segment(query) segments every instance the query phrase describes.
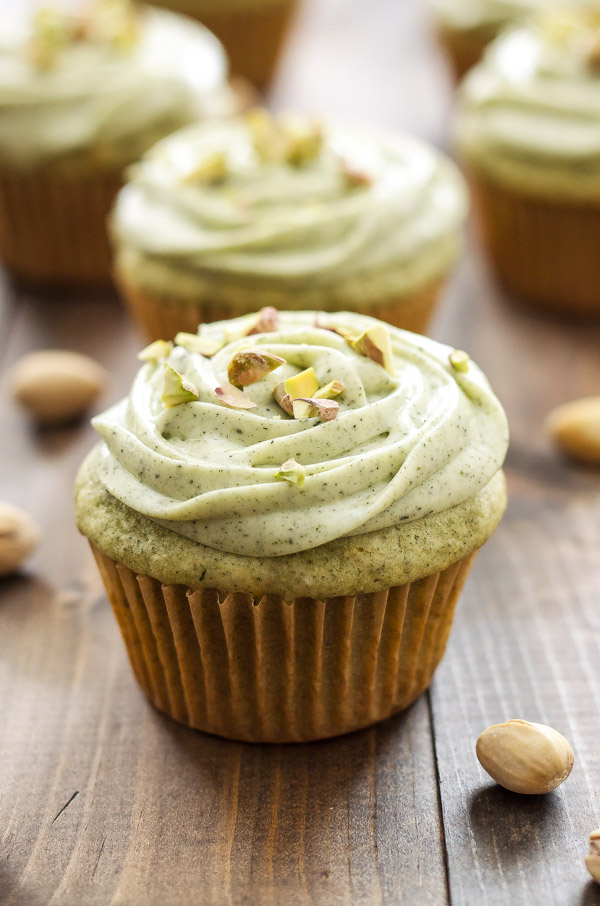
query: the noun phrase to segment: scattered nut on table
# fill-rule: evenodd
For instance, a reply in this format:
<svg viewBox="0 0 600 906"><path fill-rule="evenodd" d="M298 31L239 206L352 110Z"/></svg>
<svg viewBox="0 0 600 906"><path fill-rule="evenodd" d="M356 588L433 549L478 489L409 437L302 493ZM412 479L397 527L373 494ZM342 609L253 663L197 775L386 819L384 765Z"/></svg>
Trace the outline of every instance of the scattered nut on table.
<svg viewBox="0 0 600 906"><path fill-rule="evenodd" d="M559 733L551 727L519 719L515 719L488 727L477 740L476 751L480 763L495 781L507 789L522 794L544 794L558 787L570 773L573 766L574 754L569 742Z"/></svg>
<svg viewBox="0 0 600 906"><path fill-rule="evenodd" d="M547 421L547 426L550 433L559 447L575 458L591 464L600 464L600 396L579 399L559 407L551 412Z"/></svg>
<svg viewBox="0 0 600 906"><path fill-rule="evenodd" d="M0 503L0 576L9 575L19 567L35 547L39 540L40 532L34 520L24 511L7 503Z"/></svg>
<svg viewBox="0 0 600 906"><path fill-rule="evenodd" d="M41 424L55 424L72 420L83 414L103 389L107 379L107 372L92 359L79 353L62 350L42 350L25 355L14 366L11 376L11 385L14 398Z"/></svg>
<svg viewBox="0 0 600 906"><path fill-rule="evenodd" d="M600 884L600 829L597 829L590 834L590 853L585 859L586 866L592 877Z"/></svg>

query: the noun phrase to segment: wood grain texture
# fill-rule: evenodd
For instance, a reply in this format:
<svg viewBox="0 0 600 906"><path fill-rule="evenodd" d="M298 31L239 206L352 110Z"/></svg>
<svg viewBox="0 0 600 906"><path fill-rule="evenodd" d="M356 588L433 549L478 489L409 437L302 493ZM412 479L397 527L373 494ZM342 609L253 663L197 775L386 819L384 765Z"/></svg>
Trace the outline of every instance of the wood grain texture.
<svg viewBox="0 0 600 906"><path fill-rule="evenodd" d="M473 237L435 325L436 337L468 349L485 370L508 410L513 438L508 467L510 503L506 519L479 556L460 605L453 636L431 692L405 714L354 736L308 746L270 747L229 743L184 729L156 713L137 689L87 545L74 530L71 497L75 469L95 438L86 423L55 431L35 431L7 399L5 374L18 356L31 349L56 345L91 353L108 367L112 381L98 409L123 396L134 372L138 339L114 297L40 298L0 286L0 498L27 508L44 527L43 542L21 575L0 582L0 902L5 906L216 906L369 904L417 906L599 906L600 894L583 867L589 831L600 824L600 474L567 463L554 451L543 429L550 407L600 388L600 328L541 319L508 300L492 281ZM272 95L274 106L316 108L335 116L410 129L442 146L447 143L450 93L445 64L434 45L422 0L306 0ZM518 797L494 786L475 761L474 742L484 726L513 716L550 722L567 735L577 752L574 773L558 791L546 797Z"/></svg>
<svg viewBox="0 0 600 906"><path fill-rule="evenodd" d="M508 459L509 508L501 526L480 554L463 597L447 653L431 692L435 742L442 793L452 906L510 906L515 903L580 906L600 903L600 888L589 881L583 862L590 830L600 824L600 608L600 473L565 461L553 447L543 425L550 409L561 402L598 392L600 385L600 327L540 318L494 288L475 243L457 278L452 304L440 316L435 332L452 342L473 350L506 406L513 437ZM549 796L524 797L499 789L478 765L473 743L483 728L513 716L550 724L568 736L576 753L574 772L566 783Z"/></svg>

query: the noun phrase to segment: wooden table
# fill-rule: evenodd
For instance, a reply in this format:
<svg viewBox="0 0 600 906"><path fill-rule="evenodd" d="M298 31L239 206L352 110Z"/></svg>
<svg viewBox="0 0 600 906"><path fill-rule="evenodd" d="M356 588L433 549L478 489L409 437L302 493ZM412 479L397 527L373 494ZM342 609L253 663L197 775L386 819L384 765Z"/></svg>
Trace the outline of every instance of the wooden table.
<svg viewBox="0 0 600 906"><path fill-rule="evenodd" d="M37 432L2 393L0 497L30 510L44 528L44 540L23 574L0 583L0 902L9 906L167 906L238 904L383 904L477 906L589 906L600 903L600 888L590 881L583 864L590 831L600 824L600 473L563 462L544 433L544 417L554 404L600 390L600 329L545 320L512 305L492 281L475 242L471 243L435 325L435 336L469 350L485 369L509 413L513 439L507 467L511 503L502 525L480 555L461 601L448 651L431 688L407 713L347 738L307 746L265 747L230 743L181 728L155 712L135 685L113 617L85 543L74 530L71 487L78 464L95 439L89 426ZM272 98L276 107L298 106L408 129L445 146L450 92L446 71L428 30L424 0L307 0ZM108 367L112 380L101 407L120 398L128 388L140 344L115 298L38 298L4 286L0 308L0 344L3 375L22 352L41 347L68 347L92 354ZM548 723L566 734L577 753L573 774L559 790L545 797L520 797L497 788L478 766L474 741L485 726L515 716Z"/></svg>

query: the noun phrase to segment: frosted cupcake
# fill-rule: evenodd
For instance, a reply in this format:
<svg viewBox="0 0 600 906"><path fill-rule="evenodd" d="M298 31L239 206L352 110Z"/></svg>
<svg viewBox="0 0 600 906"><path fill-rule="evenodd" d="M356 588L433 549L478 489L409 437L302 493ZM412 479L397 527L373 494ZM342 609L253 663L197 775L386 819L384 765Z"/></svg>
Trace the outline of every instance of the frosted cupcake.
<svg viewBox="0 0 600 906"><path fill-rule="evenodd" d="M486 47L504 28L524 21L547 10L552 5L566 7L574 4L574 0L566 0L550 3L546 0L431 0L441 41L447 51L455 74L458 79L479 61ZM600 9L600 1L592 0L591 5Z"/></svg>
<svg viewBox="0 0 600 906"><path fill-rule="evenodd" d="M428 686L445 647L457 599L474 555L499 522L506 502L502 465L507 445L506 416L479 368L462 352L353 313L278 312L270 310L203 328L199 335L179 334L174 345L158 340L140 354L144 363L127 398L93 421L103 440L82 464L77 480L76 503L78 527L90 540L127 647L136 679L154 704L179 721L208 732L248 741L305 741L357 730L406 707Z"/></svg>
<svg viewBox="0 0 600 906"><path fill-rule="evenodd" d="M232 65L232 71L248 78L259 88L265 88L270 80L278 59L294 12L297 6L297 0L154 0L157 4L195 17L208 27L224 44Z"/></svg>
<svg viewBox="0 0 600 906"><path fill-rule="evenodd" d="M464 182L454 165L435 150L414 139L385 132L318 124L304 118L271 119L265 111L254 111L244 118L187 129L158 144L131 173L129 182L119 196L113 220L117 275L132 312L149 338L171 336L179 330L195 331L200 322L238 316L268 305L291 309L357 310L410 330L423 331L460 249L467 203Z"/></svg>
<svg viewBox="0 0 600 906"><path fill-rule="evenodd" d="M203 115L229 109L233 103L225 83L226 59L217 39L195 22L161 11L137 11L124 0L101 0L79 19L48 9L39 10L31 23L4 22L0 34L0 256L13 275L47 285L106 283L110 277L110 256L105 227L106 217L122 181L122 170L160 138Z"/></svg>
<svg viewBox="0 0 600 906"><path fill-rule="evenodd" d="M538 306L572 315L600 314L600 61L600 11L587 7L564 14L555 14L503 36L491 46L480 65L466 79L461 94L457 128L458 145L470 175L485 242L500 279L511 290Z"/></svg>

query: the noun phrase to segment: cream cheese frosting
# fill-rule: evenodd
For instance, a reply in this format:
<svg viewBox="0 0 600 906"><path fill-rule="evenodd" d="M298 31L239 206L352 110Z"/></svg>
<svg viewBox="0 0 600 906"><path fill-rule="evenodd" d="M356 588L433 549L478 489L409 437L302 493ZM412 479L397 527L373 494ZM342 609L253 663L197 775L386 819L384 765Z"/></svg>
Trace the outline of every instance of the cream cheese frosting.
<svg viewBox="0 0 600 906"><path fill-rule="evenodd" d="M137 252L151 265L161 264L177 275L235 281L248 288L256 286L304 294L313 290L353 283L354 278L374 274L381 278L394 271L396 291L417 288L446 273L456 258L467 205L464 181L452 163L433 149L409 137L334 125L324 125L322 147L313 159L298 167L283 161L264 160L256 151L245 119L187 128L158 144L131 173L131 179L119 196L113 221L113 231L117 248ZM212 183L197 183L188 176L201 161L218 154L226 155L226 178ZM353 184L344 168L351 168L357 178Z"/></svg>
<svg viewBox="0 0 600 906"><path fill-rule="evenodd" d="M507 449L508 433L505 415L480 368L463 357L450 361L451 348L423 337L388 327L394 367L387 370L372 359L358 353L334 328L356 335L382 322L352 313L326 314L315 320L315 312L283 312L275 329L249 337L256 315L202 327L202 338L216 338L225 344L211 359L177 345L166 356L142 365L128 398L93 420L103 440L94 463L97 477L111 495L128 507L179 534L216 550L251 556L278 556L313 549L337 538L363 534L440 513L467 500L487 486L500 469ZM273 398L275 386L312 366L321 386L335 380L343 383L337 418L325 422L318 417L294 418L287 415ZM251 409L231 408L220 399L216 388L226 386L229 365L236 353L251 346L286 361L242 391ZM164 390L165 362L196 390L198 399L169 407L160 400ZM292 459L301 467L305 478L302 486L282 478L282 466Z"/></svg>
<svg viewBox="0 0 600 906"><path fill-rule="evenodd" d="M548 23L533 24L508 32L489 47L481 63L472 70L463 84L460 97L457 125L457 138L460 149L467 162L498 180L530 193L595 201L600 200L600 67L587 55L589 33L575 21L565 20L565 31L556 30Z"/></svg>
<svg viewBox="0 0 600 906"><path fill-rule="evenodd" d="M432 0L434 10L441 24L445 27L457 30L480 30L497 29L509 23L513 23L547 10L549 6L548 0ZM562 0L562 6L576 5L581 0ZM598 0L592 0L596 5L600 7Z"/></svg>
<svg viewBox="0 0 600 906"><path fill-rule="evenodd" d="M139 36L130 48L116 48L109 42L81 40L62 48L53 66L46 68L35 67L27 55L32 25L12 19L1 24L0 31L0 160L22 167L33 167L63 158L77 157L93 148L99 161L124 165L132 162L160 137L214 109L215 93L224 89L227 66L224 51L216 38L199 24L170 12L145 10L139 14Z"/></svg>

